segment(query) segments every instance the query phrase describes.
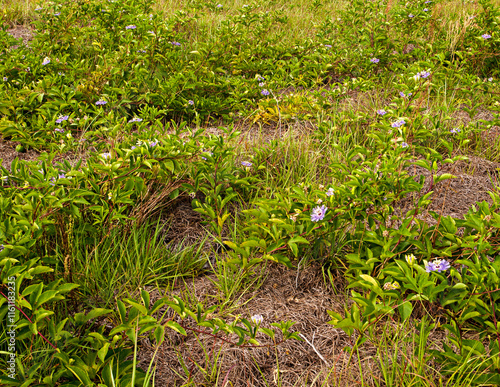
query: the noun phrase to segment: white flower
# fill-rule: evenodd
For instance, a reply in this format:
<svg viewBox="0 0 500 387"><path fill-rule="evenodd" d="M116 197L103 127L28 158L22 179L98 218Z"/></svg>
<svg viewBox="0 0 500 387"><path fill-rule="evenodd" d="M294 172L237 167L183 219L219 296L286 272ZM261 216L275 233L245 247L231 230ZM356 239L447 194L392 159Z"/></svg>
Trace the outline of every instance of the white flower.
<svg viewBox="0 0 500 387"><path fill-rule="evenodd" d="M416 257L412 254L408 255L405 255L405 258L407 262L409 265L413 265L416 261Z"/></svg>
<svg viewBox="0 0 500 387"><path fill-rule="evenodd" d="M263 316L259 314L256 314L251 317L252 322L257 325L259 325L261 324L263 320Z"/></svg>

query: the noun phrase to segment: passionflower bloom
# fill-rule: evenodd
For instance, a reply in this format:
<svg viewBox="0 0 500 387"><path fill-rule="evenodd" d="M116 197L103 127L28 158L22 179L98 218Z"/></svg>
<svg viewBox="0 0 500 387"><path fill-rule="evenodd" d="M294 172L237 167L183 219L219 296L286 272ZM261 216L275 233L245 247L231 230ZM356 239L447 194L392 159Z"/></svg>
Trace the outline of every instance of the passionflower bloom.
<svg viewBox="0 0 500 387"><path fill-rule="evenodd" d="M317 222L323 220L325 216L327 211L327 207L324 205L320 206L318 206L313 209L311 215L311 221L313 222Z"/></svg>

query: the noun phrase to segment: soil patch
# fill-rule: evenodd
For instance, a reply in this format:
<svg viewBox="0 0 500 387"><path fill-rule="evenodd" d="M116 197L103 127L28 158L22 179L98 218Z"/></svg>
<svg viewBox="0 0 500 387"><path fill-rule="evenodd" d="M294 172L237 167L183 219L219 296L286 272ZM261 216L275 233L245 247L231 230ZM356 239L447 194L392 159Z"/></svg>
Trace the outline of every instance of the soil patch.
<svg viewBox="0 0 500 387"><path fill-rule="evenodd" d="M7 32L15 38L18 39L22 39L24 45L28 45L28 42L32 40L33 38L33 29L29 27L25 26L16 26L12 28L7 30ZM15 49L19 46L14 46L11 48Z"/></svg>
<svg viewBox="0 0 500 387"><path fill-rule="evenodd" d="M427 209L417 216L418 219L425 220L428 224L433 225L438 222L430 215L428 211L434 211L443 216L451 216L455 218L462 219L472 206L479 202L485 201L491 204L492 200L489 194L490 191L497 191L500 163L487 160L474 156L469 156L469 161L460 161L453 164L438 164L438 176L449 172L457 178L442 181L432 187L434 194L431 196L432 202ZM413 166L409 168L410 175L415 176L417 181L421 176L425 176L425 183L421 193L427 193L431 188L432 174L427 170L419 166ZM408 211L412 209L417 196L414 194L399 202L396 206L400 216Z"/></svg>
<svg viewBox="0 0 500 387"><path fill-rule="evenodd" d="M263 328L274 328L269 324L285 320L291 320L296 322L292 330L298 331L307 341L290 340L274 347L268 337L257 337L261 344L270 344L269 347L251 348L241 348L227 344L210 336L189 331L187 336L169 332L165 342L158 351L156 367L157 371L155 379L157 385L166 386L182 385L188 381L197 386L231 385L236 386L270 386L274 385L289 386L320 386L324 385L347 386L357 385L361 379L360 364L366 386L374 386L382 382L377 362L375 347L368 343L361 348L358 354L351 356L344 348L351 348L357 337L350 338L344 332L326 323L330 320L327 309L342 313L344 305L348 302L345 288L340 292L325 284L320 266L312 266L298 271L272 264L266 269L267 276L258 290L246 292L230 312L221 317L230 322L238 315L248 319L257 313L263 316ZM218 304L223 297L215 284L216 276L197 277L174 292L193 303L200 302L207 306ZM147 339L142 345L140 353L141 367L146 370L155 349ZM345 280L340 277L334 282L345 287ZM183 325L196 328L185 319ZM152 292L152 302L160 294ZM386 321L384 325L397 326L391 321ZM282 337L278 334L275 339L279 342ZM436 340L444 339L437 333ZM235 337L228 337L236 343ZM408 350L399 348L400 352Z"/></svg>
<svg viewBox="0 0 500 387"><path fill-rule="evenodd" d="M14 149L19 144L3 140L0 136L0 158L2 161L2 166L8 170L10 170L12 162L16 157L22 160L30 161L35 160L39 157L39 153L33 150L29 150L25 152L18 152Z"/></svg>

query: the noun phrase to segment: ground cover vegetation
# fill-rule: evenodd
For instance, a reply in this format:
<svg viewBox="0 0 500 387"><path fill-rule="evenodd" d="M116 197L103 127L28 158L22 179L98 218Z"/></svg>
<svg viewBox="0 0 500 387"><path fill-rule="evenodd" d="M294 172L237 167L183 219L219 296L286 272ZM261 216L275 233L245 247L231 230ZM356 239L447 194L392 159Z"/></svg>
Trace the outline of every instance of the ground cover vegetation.
<svg viewBox="0 0 500 387"><path fill-rule="evenodd" d="M1 385L22 386L272 386L485 386L500 385L500 233L500 195L496 186L500 159L500 9L497 1L415 0L289 1L220 1L80 0L33 3L2 0L0 40L0 262Z"/></svg>

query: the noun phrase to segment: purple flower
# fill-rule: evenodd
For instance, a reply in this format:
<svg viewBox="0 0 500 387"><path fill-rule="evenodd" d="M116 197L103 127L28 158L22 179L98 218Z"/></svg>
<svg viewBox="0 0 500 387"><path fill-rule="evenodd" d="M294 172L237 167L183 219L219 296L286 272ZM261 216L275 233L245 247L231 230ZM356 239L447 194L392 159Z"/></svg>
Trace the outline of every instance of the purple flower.
<svg viewBox="0 0 500 387"><path fill-rule="evenodd" d="M63 122L64 121L68 120L69 116L68 115L62 116L61 116L54 122L58 124Z"/></svg>
<svg viewBox="0 0 500 387"><path fill-rule="evenodd" d="M61 179L67 178L65 177L67 176L63 173L59 173L61 174L58 174L58 178Z"/></svg>
<svg viewBox="0 0 500 387"><path fill-rule="evenodd" d="M427 0L423 3L428 4L432 2L431 0Z"/></svg>
<svg viewBox="0 0 500 387"><path fill-rule="evenodd" d="M262 95L264 96L268 96L270 93L267 89L263 89L261 92Z"/></svg>
<svg viewBox="0 0 500 387"><path fill-rule="evenodd" d="M55 16L59 16L60 14L60 12L58 12L54 13Z"/></svg>
<svg viewBox="0 0 500 387"><path fill-rule="evenodd" d="M188 103L189 105L193 106L194 105L194 101L193 100L189 100Z"/></svg>
<svg viewBox="0 0 500 387"><path fill-rule="evenodd" d="M43 10L43 8L42 7L39 7L35 8L35 12L36 10L37 12Z"/></svg>
<svg viewBox="0 0 500 387"><path fill-rule="evenodd" d="M51 62L50 58L46 57L45 57L42 63L42 65L46 65L50 63Z"/></svg>
<svg viewBox="0 0 500 387"><path fill-rule="evenodd" d="M103 100L98 100L98 101L94 103L97 105L103 105L107 104L107 101Z"/></svg>
<svg viewBox="0 0 500 387"><path fill-rule="evenodd" d="M5 248L3 244L1 244L0 247L0 251L1 253L4 249Z"/></svg>
<svg viewBox="0 0 500 387"><path fill-rule="evenodd" d="M128 121L130 123L136 122L140 122L143 120L140 118L136 117Z"/></svg>
<svg viewBox="0 0 500 387"><path fill-rule="evenodd" d="M101 154L101 155L105 160L106 158L106 160L111 158L111 154L106 152L106 153Z"/></svg>
<svg viewBox="0 0 500 387"><path fill-rule="evenodd" d="M53 131L60 133L64 133L64 129L60 128L57 128Z"/></svg>
<svg viewBox="0 0 500 387"><path fill-rule="evenodd" d="M423 71L419 73L420 77L425 79L426 78L430 76L431 74L431 73L427 71Z"/></svg>
<svg viewBox="0 0 500 387"><path fill-rule="evenodd" d="M405 123L405 121L403 120L399 120L391 124L391 127L396 128L398 128L404 125Z"/></svg>
<svg viewBox="0 0 500 387"><path fill-rule="evenodd" d="M3 77L3 81L6 82L8 81L8 77Z"/></svg>
<svg viewBox="0 0 500 387"><path fill-rule="evenodd" d="M372 63L379 63L380 60L377 58L371 58L370 61Z"/></svg>
<svg viewBox="0 0 500 387"><path fill-rule="evenodd" d="M402 142L401 147L404 148L408 147L409 146L406 142Z"/></svg>
<svg viewBox="0 0 500 387"><path fill-rule="evenodd" d="M220 8L224 7L223 6L222 4L219 4L215 7Z"/></svg>
<svg viewBox="0 0 500 387"><path fill-rule="evenodd" d="M131 145L131 150L137 149L136 148L136 147L134 144L132 147Z"/></svg>
<svg viewBox="0 0 500 387"><path fill-rule="evenodd" d="M439 263L436 263L435 261L435 266L438 272L442 272L447 270L451 267L448 261L444 260L439 260Z"/></svg>
<svg viewBox="0 0 500 387"><path fill-rule="evenodd" d="M181 43L174 41L169 43L173 44L171 45L177 46L181 46Z"/></svg>
<svg viewBox="0 0 500 387"><path fill-rule="evenodd" d="M258 86L260 87L264 87L265 85L264 81L263 83L262 81L261 84L260 82Z"/></svg>
<svg viewBox="0 0 500 387"><path fill-rule="evenodd" d="M324 46L329 49L333 48L332 47L332 45L326 44Z"/></svg>
<svg viewBox="0 0 500 387"><path fill-rule="evenodd" d="M153 141L149 142L149 146L152 147L156 147L154 146L158 145L158 141L154 140L156 141Z"/></svg>
<svg viewBox="0 0 500 387"><path fill-rule="evenodd" d="M486 40L486 39L490 39L491 37L491 35L489 34L484 34L480 36L482 37L482 38Z"/></svg>
<svg viewBox="0 0 500 387"><path fill-rule="evenodd" d="M134 29L138 28L134 25L129 25L124 28L127 30Z"/></svg>
<svg viewBox="0 0 500 387"><path fill-rule="evenodd" d="M377 114L382 115L382 116L386 114L387 112L383 109L379 109L381 110L377 110Z"/></svg>
<svg viewBox="0 0 500 387"><path fill-rule="evenodd" d="M242 165L246 167L251 167L252 165L252 163L251 162L243 161L242 160L241 165Z"/></svg>
<svg viewBox="0 0 500 387"><path fill-rule="evenodd" d="M328 195L328 197L333 195L335 190L335 189L331 187L327 190L326 195L327 197Z"/></svg>
<svg viewBox="0 0 500 387"><path fill-rule="evenodd" d="M425 269L427 273L429 273L435 271L436 271L436 267L434 263L432 262L430 262L426 264Z"/></svg>
<svg viewBox="0 0 500 387"><path fill-rule="evenodd" d="M455 134L459 133L461 130L458 128L454 128L450 130L450 133Z"/></svg>
<svg viewBox="0 0 500 387"><path fill-rule="evenodd" d="M429 9L428 8L424 8L423 11L425 12L429 12Z"/></svg>
<svg viewBox="0 0 500 387"><path fill-rule="evenodd" d="M263 316L258 314L257 315L253 315L251 318L251 319L254 324L259 325L261 324L263 320Z"/></svg>
<svg viewBox="0 0 500 387"><path fill-rule="evenodd" d="M428 273L436 271L438 272L442 272L447 270L451 267L448 261L446 260L437 259L432 262L427 263L425 268Z"/></svg>
<svg viewBox="0 0 500 387"><path fill-rule="evenodd" d="M312 211L311 216L311 221L313 222L317 222L324 219L325 215L327 211L327 207L324 205L315 207Z"/></svg>
<svg viewBox="0 0 500 387"><path fill-rule="evenodd" d="M409 14L408 16L409 18L413 18L415 16L413 14Z"/></svg>
<svg viewBox="0 0 500 387"><path fill-rule="evenodd" d="M257 76L257 80L260 82L265 81L265 78L260 76L261 75Z"/></svg>
<svg viewBox="0 0 500 387"><path fill-rule="evenodd" d="M140 49L136 51L139 53L145 53L148 51Z"/></svg>

